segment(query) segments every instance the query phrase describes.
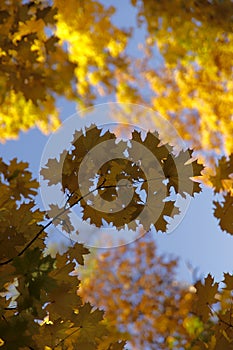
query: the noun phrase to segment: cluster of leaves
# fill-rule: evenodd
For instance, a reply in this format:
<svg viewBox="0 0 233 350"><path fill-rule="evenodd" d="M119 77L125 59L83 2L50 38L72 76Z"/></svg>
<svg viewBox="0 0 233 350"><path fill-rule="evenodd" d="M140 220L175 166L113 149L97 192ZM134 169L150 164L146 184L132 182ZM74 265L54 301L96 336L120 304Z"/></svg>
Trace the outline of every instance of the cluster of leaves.
<svg viewBox="0 0 233 350"><path fill-rule="evenodd" d="M44 220L44 213L34 207L38 184L32 178L26 163L18 163L14 158L8 165L1 160L1 190L2 196L0 214L1 232L0 291L0 310L1 314L0 327L0 344L3 349L74 349L119 350L124 348L126 338L131 345L143 347L148 345L152 348L171 349L181 346L186 349L232 349L232 297L233 277L226 273L224 281L226 287L221 292L210 276L206 278L204 286L199 281L195 286L196 292L174 282L174 270L177 264L175 260L166 261L163 257L156 256L156 246L148 235L129 246L123 246L118 250L105 252L95 264L95 268L84 281L78 295L77 291L80 282L77 277L77 264L84 265L83 256L90 252L81 244L77 243L72 246L62 255L57 254L55 258L44 254L44 241L45 229L52 224L53 219L46 224L40 225ZM103 321L103 311L92 307L89 301L96 305L105 307L107 318ZM92 275L99 271L98 279ZM218 307L212 307L218 301Z"/></svg>
<svg viewBox="0 0 233 350"><path fill-rule="evenodd" d="M1 1L0 16L0 27L1 31L0 50L1 67L0 72L1 90L0 94L1 140L17 136L19 131L38 125L43 131L55 129L59 122L55 105L55 97L60 96L77 101L81 104L89 106L99 94L115 92L119 101L143 102L138 79L148 82L151 88L150 105L173 123L183 138L190 142L190 147L208 151L208 157L214 152L225 151L228 155L233 151L231 117L233 109L232 102L232 64L233 52L232 39L232 0L216 1L181 1L161 2L132 0L132 5L136 7L139 24L143 22L147 23L147 37L145 43L149 58L153 58L153 48L156 44L165 60L163 66L157 70L149 65L148 59L140 66L136 68L135 61L127 56L125 49L133 33L119 28L112 23L111 17L115 11L113 6L106 8L98 1L73 0L68 3L61 1L12 1Z"/></svg>
<svg viewBox="0 0 233 350"><path fill-rule="evenodd" d="M218 350L225 349L229 350L233 349L233 324L232 320L233 314L233 298L232 294L233 286L233 275L225 272L223 282L224 286L220 289L220 283L216 283L211 275L207 275L203 284L200 280L195 284L196 292L192 308L192 312L197 315L202 322L208 325L208 331L202 332L193 349L201 350L203 349Z"/></svg>
<svg viewBox="0 0 233 350"><path fill-rule="evenodd" d="M193 297L192 293L175 281L175 270L177 266L177 260L169 259L158 255L154 238L147 234L138 240L128 245L123 245L114 250L108 250L96 255L94 262L94 267L90 273L83 275L79 293L85 300L104 308L106 312L106 316L109 324L128 334L128 343L131 349L156 349L183 348L190 343L191 336L185 326L187 324L194 323L197 318L189 314ZM194 332L193 336L202 330L204 324L200 323ZM94 275L100 276L96 281ZM94 258L90 256L91 261Z"/></svg>
<svg viewBox="0 0 233 350"><path fill-rule="evenodd" d="M61 184L64 192L68 195L66 205L71 208L77 204L82 208L83 212L82 220L88 220L100 228L103 224L103 219L107 224L112 224L119 230L126 225L131 229L135 229L138 225L142 225L146 232L153 224L157 231L166 231L168 222L165 218L180 214L175 204L178 194L184 197L188 195L193 196L201 191L200 185L189 178L200 176L203 166L193 159L191 150L181 152L175 157L172 153L172 147L168 145L160 145L159 134L148 132L144 140L140 132L134 130L128 142L122 140L116 143L116 135L109 131L105 131L100 127L92 125L83 131L75 131L70 152L65 151L60 154L59 161L55 159L49 159L45 168L41 169L41 173L50 186ZM51 209L48 213L51 217L63 210L52 202ZM66 231L70 232L71 226L67 209L63 227ZM173 189L176 196L170 197ZM97 201L101 199L99 207ZM82 178L82 167L84 171Z"/></svg>
<svg viewBox="0 0 233 350"><path fill-rule="evenodd" d="M219 159L216 168L216 172L214 176L210 176L210 180L214 189L215 194L222 194L222 201L214 201L214 216L219 219L219 224L222 230L226 230L229 234L233 234L233 176L232 178L233 172L233 156L232 153L228 159L224 156Z"/></svg>
<svg viewBox="0 0 233 350"><path fill-rule="evenodd" d="M208 151L206 158L213 155L213 151L217 153L225 151L228 156L233 152L232 134L233 130L232 122L233 106L232 94L233 88L232 82L233 64L233 24L232 19L233 9L231 0L200 1L196 0L184 1L180 0L157 2L150 0L131 0L132 4L137 8L138 22L147 24L147 38L145 43L149 57L154 57L153 47L157 45L164 60L164 65L157 70L152 65L150 69L148 59L140 70L141 74L149 84L151 88L150 106L152 106L175 125L181 136L190 143L191 148Z"/></svg>
<svg viewBox="0 0 233 350"><path fill-rule="evenodd" d="M233 275L225 274L223 282L226 286L220 290L219 283L214 283L213 279L209 274L203 284L200 280L193 286L188 286L175 280L175 270L177 266L177 259L172 259L158 254L154 238L148 234L129 245L123 245L116 250L106 251L89 257L92 263L92 271L83 271L81 285L78 293L86 300L105 309L107 321L112 326L125 333L128 338L127 344L133 349L184 349L191 350L212 349L219 350L224 349L229 350L233 348L233 325L232 321L233 313L232 309L233 305L232 295L233 283Z"/></svg>
<svg viewBox="0 0 233 350"><path fill-rule="evenodd" d="M138 163L131 159L136 151L122 142L112 160L105 162L110 148L103 149L103 163L96 175L97 184L95 191L113 212L120 193L116 187L118 181L131 182L134 192L130 211L124 210L125 216L95 211L85 199L94 183L89 181L88 192L83 194L76 179L87 150L106 141L115 142L115 135L109 132L103 135L97 127L86 130L86 135L75 133L72 151L61 155L63 167L55 159L48 161L48 168L42 171L51 184L61 182L62 188L68 195L67 208L51 207L50 220L44 225L45 214L35 207L38 184L31 176L27 164L13 160L8 165L0 160L0 291L0 346L4 349L54 349L121 350L126 342L117 340L128 338L132 346L173 349L180 347L194 350L205 349L216 350L233 348L232 300L233 278L229 273L224 275L224 289L208 275L204 283L196 282L195 289L189 290L173 282L174 261L167 262L154 254L155 246L147 239L133 243L131 258L125 246L111 255L106 252L95 264L101 273L84 280L80 293L86 301L89 294L95 304L106 307L107 321L103 319L103 312L93 308L89 302L84 302L77 292L79 281L76 274L76 265L84 263L83 256L89 252L83 245L78 243L68 249L65 254L53 258L44 254L45 230L53 223L67 221L68 209L78 204L83 208L83 220L88 219L98 227L102 225L102 219L119 227L126 223L135 228L135 221L145 204L136 190L140 180L140 189L150 194L150 179ZM125 50L130 33L114 26L110 18L114 13L113 6L107 9L98 1L69 0L39 1L6 0L0 3L0 121L1 141L17 136L20 130L26 130L36 125L43 131L50 131L60 124L54 99L59 95L84 105L92 104L97 95L114 92L121 101L141 102L142 98L134 85L139 76L150 85L152 93L150 105L171 122L195 150L205 151L204 158L208 159L209 155L225 153L208 177L208 182L223 199L222 203L216 200L214 214L220 221L220 228L233 234L233 200L232 181L233 165L232 118L233 110L232 89L232 60L233 56L232 15L232 0L217 1L173 1L131 0L137 9L139 22L147 22L146 59L139 66L139 74L132 74ZM153 194L157 204L151 208L154 216L159 205L161 214L155 221L144 217L143 224L146 230L153 223L157 230L166 231L167 218L178 212L172 199L168 199L171 190L180 195L197 193L201 189L188 177L199 175L202 167L195 162L184 164L191 158L182 153L175 159L169 146L158 146L158 137L150 132L144 141L138 132L133 132L131 140L146 147L154 154L153 166L146 157L146 168L158 186L168 190L160 197L157 190ZM166 60L159 71L149 66L155 43ZM161 174L154 166L155 158L167 183L162 183ZM127 149L130 157L120 158L121 154ZM62 176L57 180L54 164ZM145 338L139 337L138 330L144 330ZM68 233L75 228L65 223ZM113 303L114 295L118 303ZM51 168L55 177L51 176Z"/></svg>
<svg viewBox="0 0 233 350"><path fill-rule="evenodd" d="M35 208L35 196L37 192L38 183L31 178L31 174L27 169L28 163L17 163L14 158L9 165L0 160L1 183L0 230L1 253L0 268L0 311L1 315L0 324L0 346L4 349L10 350L23 349L89 349L121 350L125 344L117 341L111 334L103 320L103 311L95 308L88 303L84 303L77 293L79 282L75 268L77 264L84 264L84 256L90 252L81 244L77 243L73 245L62 255L57 254L55 258L44 254L44 229L50 225L52 221L43 226L38 223L44 221L44 213ZM104 340L105 348L99 346Z"/></svg>
<svg viewBox="0 0 233 350"><path fill-rule="evenodd" d="M233 59L232 30L232 1L182 1L160 2L131 0L132 5L137 9L138 23L147 23L146 54L145 60L138 66L131 57L131 66L125 48L133 32L120 29L112 23L112 16L115 11L114 7L107 8L97 1L71 0L68 4L64 1L1 1L0 10L0 28L1 32L0 45L0 119L1 141L17 136L20 130L25 130L36 125L44 131L50 131L58 126L59 120L55 103L55 97L62 96L67 99L76 100L81 104L89 105L104 92L110 93L115 92L119 101L143 102L143 98L140 94L140 81L149 84L151 90L149 104L172 123L193 150L200 151L204 160L213 160L218 153L230 156L233 150L232 136L233 132L232 125L233 104L232 97L232 63ZM153 45L157 45L165 60L163 66L158 69L151 66L150 59L154 57ZM232 221L227 215L227 220L231 222L223 227L232 233ZM227 193L229 203L232 199L232 189ZM204 182L212 185L207 175ZM223 213L220 205L218 213ZM211 166L216 169L213 161ZM110 193L110 189L103 191Z"/></svg>
<svg viewBox="0 0 233 350"><path fill-rule="evenodd" d="M199 158L206 164L205 175L202 179L206 185L213 187L215 194L223 192L223 204L219 199L214 202L214 214L219 220L220 227L232 235L233 229L233 218L232 211L233 201L232 182L230 176L233 172L232 156L233 152L233 143L232 139L233 129L232 117L233 113L233 101L232 97L233 87L232 81L233 67L233 24L232 20L233 9L231 0L217 1L185 1L180 0L157 2L151 0L147 1L131 0L132 5L137 9L138 24L146 23L147 27L147 37L144 44L146 59L138 65L139 72L138 76L144 84L148 84L150 90L149 105L157 111L174 125L176 129L189 146L197 152ZM158 69L154 69L154 49L156 45L164 59L163 63ZM224 179L224 183L221 187L217 182L222 182ZM130 121L134 123L134 116ZM220 160L216 161L221 156Z"/></svg>
<svg viewBox="0 0 233 350"><path fill-rule="evenodd" d="M1 234L1 246L0 251L1 259L7 261L21 252L25 244L40 230L41 226L38 225L43 219L44 214L39 209L35 209L35 203L32 199L37 193L38 184L37 181L33 180L31 174L27 169L28 167L28 163L20 162L18 164L16 159L11 160L9 165L3 162L2 157L0 160L0 179L1 197L0 201L1 213L1 226L0 230Z"/></svg>
<svg viewBox="0 0 233 350"><path fill-rule="evenodd" d="M0 10L0 29L1 33L0 44L0 117L1 123L0 128L1 134L0 139L1 143L6 139L17 137L20 130L26 130L36 125L44 132L53 130L59 125L59 121L55 98L59 96L78 101L80 105L90 105L97 95L105 90L109 93L118 89L116 82L123 79L121 71L126 69L127 63L122 52L126 45L128 33L115 27L110 19L114 12L114 7L106 8L98 1L91 1L85 2L81 0L63 1L29 1L11 0L9 1L1 1Z"/></svg>

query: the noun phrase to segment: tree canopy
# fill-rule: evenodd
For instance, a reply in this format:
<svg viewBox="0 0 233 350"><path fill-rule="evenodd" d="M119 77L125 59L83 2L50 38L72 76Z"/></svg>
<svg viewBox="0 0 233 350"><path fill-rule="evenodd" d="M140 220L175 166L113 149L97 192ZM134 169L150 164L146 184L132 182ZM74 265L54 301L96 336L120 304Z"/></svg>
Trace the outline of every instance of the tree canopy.
<svg viewBox="0 0 233 350"><path fill-rule="evenodd" d="M232 294L232 276L226 272L224 276L224 287L220 288L219 283L215 283L212 277L208 275L203 284L199 281L190 286L175 279L175 270L179 264L176 256L171 257L158 254L155 242L152 235L145 235L140 240L128 245L123 245L117 250L109 250L89 257L92 262L92 268L81 273L82 279L79 294L87 301L104 308L107 320L112 327L124 332L127 343L133 349L191 349L195 350L202 349L232 349L232 324L231 320Z"/></svg>
<svg viewBox="0 0 233 350"><path fill-rule="evenodd" d="M233 89L232 80L232 66L233 52L232 48L233 34L233 25L232 18L233 12L232 1L173 1L169 2L139 1L131 1L138 10L137 14L139 23L147 23L147 36L145 44L150 57L153 55L153 45L157 45L164 58L164 63L160 70L155 70L152 66L144 65L143 75L150 86L152 91L150 103L153 107L172 122L185 140L189 141L190 145L196 149L204 150L209 155L224 153L229 156L233 152L232 135L232 118L233 108L232 93Z"/></svg>
<svg viewBox="0 0 233 350"><path fill-rule="evenodd" d="M53 131L59 124L58 111L56 105L56 98L62 96L70 100L74 100L85 106L93 102L98 94L104 89L109 93L117 90L117 81L126 70L127 60L123 53L129 33L119 29L110 21L114 11L113 7L106 8L100 2L94 1L85 2L81 0L67 1L13 1L2 1L0 7L0 23L1 37L0 41L1 77L1 141L18 136L20 130L26 130L37 125L44 132Z"/></svg>
<svg viewBox="0 0 233 350"><path fill-rule="evenodd" d="M103 95L122 103L125 109L119 113L119 121L124 125L139 122L146 125L147 113L135 113L132 104L140 104L158 113L176 129L185 142L185 148L175 151L174 136L161 129L157 132L156 117L144 135L137 127L131 129L126 141L118 132L94 124L74 130L73 139L55 158L50 157L41 170L41 175L49 188L58 188L65 199L65 203L50 202L50 208L42 209L38 202L39 183L32 177L28 163L13 159L9 161L0 158L0 348L10 350L65 350L118 350L132 348L204 350L233 349L232 297L233 275L225 272L223 281L217 283L210 274L204 280L188 285L176 281L177 259L158 255L150 230L166 232L171 219L181 213L176 199L201 195L203 185L211 187L214 193L213 212L223 233L233 235L233 82L233 11L232 0L173 1L131 0L131 6L135 9L138 23L145 32L145 39L141 44L142 58L138 59L129 49L135 31L127 22L123 29L113 17L118 7L104 5L101 1L64 0L3 0L0 6L0 141L5 142L34 127L46 133L54 131L61 123L56 99L62 97L70 101L76 101L79 108L92 106ZM142 232L141 237L130 244L95 254L79 241L79 232L72 217L74 209L78 212L81 220L100 229L104 227ZM65 252L52 254L46 247L46 238L51 227L56 227L70 239ZM155 64L158 58L158 50L163 60L159 65ZM88 270L80 269L84 264Z"/></svg>

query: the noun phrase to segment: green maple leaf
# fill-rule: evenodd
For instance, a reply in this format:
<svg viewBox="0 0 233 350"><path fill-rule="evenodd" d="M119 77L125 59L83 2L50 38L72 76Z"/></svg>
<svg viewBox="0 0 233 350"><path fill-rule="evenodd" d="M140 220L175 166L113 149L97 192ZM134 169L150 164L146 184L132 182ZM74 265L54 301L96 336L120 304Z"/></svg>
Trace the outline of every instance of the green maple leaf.
<svg viewBox="0 0 233 350"><path fill-rule="evenodd" d="M43 288L41 284L37 287L35 283L35 285L31 286L30 291L28 287L28 283L27 279L22 276L21 275L18 281L17 291L21 294L17 297L16 301L17 303L17 311L21 314L24 312L29 314L33 317L39 319L43 319L46 315L46 310L43 308L43 304L47 302L46 292ZM53 280L51 284L51 280L45 277L44 280L46 283L46 288L44 289L48 290L52 287L54 287L54 282ZM34 286L38 289L37 290L33 290Z"/></svg>
<svg viewBox="0 0 233 350"><path fill-rule="evenodd" d="M54 269L54 259L49 256L43 257L41 250L38 247L33 249L28 249L23 256L18 257L14 258L13 263L15 270L15 275L18 276L23 275L25 279L25 288L28 288L29 294L37 299L39 299L42 290L49 291L54 284L52 279L47 274Z"/></svg>

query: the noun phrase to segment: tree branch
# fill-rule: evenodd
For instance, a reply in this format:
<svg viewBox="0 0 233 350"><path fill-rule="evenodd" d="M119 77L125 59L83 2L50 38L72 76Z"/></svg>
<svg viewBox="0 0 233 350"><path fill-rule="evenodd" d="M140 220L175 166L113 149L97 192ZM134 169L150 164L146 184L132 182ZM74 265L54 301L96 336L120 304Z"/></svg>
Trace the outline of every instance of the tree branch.
<svg viewBox="0 0 233 350"><path fill-rule="evenodd" d="M66 202L64 209L52 219L38 231L38 232L16 256L9 259L5 261L0 263L0 267L6 265L10 263L14 260L14 258L22 256L27 249L36 241L46 228L48 228L55 220L59 219L62 215L68 211L86 197L97 190L108 188L123 187L127 187L127 185L109 185L103 186L106 180L105 178L104 180L101 184L91 191L86 194L82 196L75 202L67 208L66 207ZM155 180L155 177L153 180L153 178L148 180L144 180L144 182ZM143 182L139 180L138 180L138 182ZM69 199L71 198L70 196Z"/></svg>

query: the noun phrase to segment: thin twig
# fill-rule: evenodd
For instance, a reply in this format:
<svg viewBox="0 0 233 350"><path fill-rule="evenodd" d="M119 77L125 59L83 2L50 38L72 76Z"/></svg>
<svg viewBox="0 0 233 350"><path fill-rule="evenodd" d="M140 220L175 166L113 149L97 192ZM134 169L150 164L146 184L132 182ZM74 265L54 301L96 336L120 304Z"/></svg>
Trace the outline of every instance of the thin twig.
<svg viewBox="0 0 233 350"><path fill-rule="evenodd" d="M77 329L65 337L55 345L53 349L55 349L56 348L68 338L81 329L83 327L79 326L81 327L77 327L79 328Z"/></svg>
<svg viewBox="0 0 233 350"><path fill-rule="evenodd" d="M102 183L94 189L86 194L80 197L80 198L67 208L66 209L67 202L65 205L64 209L52 219L38 231L38 232L28 243L16 256L9 259L5 261L0 263L0 267L6 265L10 263L17 257L18 257L22 256L27 249L36 241L43 232L46 229L56 220L60 218L62 215L68 211L77 204L92 193L100 189L110 188L121 187L127 187L127 185L109 185L103 186L104 182L105 184L106 179L104 179ZM151 179L149 180L144 180L144 182L150 181L155 179ZM70 196L68 200L71 198ZM140 182L139 179L138 182Z"/></svg>

